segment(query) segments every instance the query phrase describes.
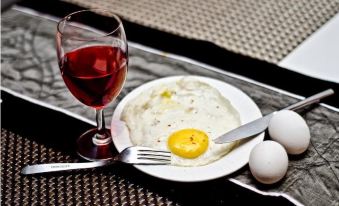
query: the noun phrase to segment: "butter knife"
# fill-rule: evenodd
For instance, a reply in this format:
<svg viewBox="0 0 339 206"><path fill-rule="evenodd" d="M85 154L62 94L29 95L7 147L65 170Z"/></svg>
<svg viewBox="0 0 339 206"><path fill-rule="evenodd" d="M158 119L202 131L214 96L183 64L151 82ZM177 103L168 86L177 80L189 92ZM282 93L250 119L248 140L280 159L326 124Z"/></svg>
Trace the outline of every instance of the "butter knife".
<svg viewBox="0 0 339 206"><path fill-rule="evenodd" d="M250 122L230 131L213 140L215 144L220 144L234 141L254 136L264 131L268 126L270 120L276 112L273 112L263 117ZM329 89L322 92L316 94L296 103L287 107L281 110L296 110L320 101L321 99L331 95L335 92L331 89Z"/></svg>

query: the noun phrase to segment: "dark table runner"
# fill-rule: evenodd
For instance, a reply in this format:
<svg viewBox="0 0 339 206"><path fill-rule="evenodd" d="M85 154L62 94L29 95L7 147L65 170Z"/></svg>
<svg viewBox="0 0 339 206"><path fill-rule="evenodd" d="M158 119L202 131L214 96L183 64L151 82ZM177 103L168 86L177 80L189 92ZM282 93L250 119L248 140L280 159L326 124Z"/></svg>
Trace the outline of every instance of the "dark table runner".
<svg viewBox="0 0 339 206"><path fill-rule="evenodd" d="M93 126L60 112L55 111L16 97L4 91L2 95L3 102L1 106L3 110L2 116L5 120L1 132L1 160L2 204L7 205L193 205L220 205L231 202L246 203L250 201L264 205L276 204L281 205L293 205L283 197L263 196L252 191L248 190L229 181L225 178L208 182L191 184L170 182L153 178L140 172L130 165L117 164L104 168L62 173L47 174L32 176L21 176L20 172L23 165L44 162L76 162L81 161L75 151L75 139L85 131Z"/></svg>
<svg viewBox="0 0 339 206"><path fill-rule="evenodd" d="M19 120L17 126L6 126L7 117L2 119L4 127L1 134L2 146L1 176L2 184L1 188L2 200L6 203L18 204L22 203L71 204L75 203L100 204L113 203L117 205L126 204L153 204L157 205L170 204L198 203L225 204L228 196L234 200L243 201L247 200L242 198L246 193L226 179L230 177L262 190L287 193L299 201L308 205L338 205L339 189L339 113L321 106L316 106L301 111L311 130L311 144L307 152L301 156L290 157L289 168L286 178L280 183L269 186L260 185L251 177L247 166L232 175L213 181L202 183L186 184L172 183L152 178L140 173L128 166L119 166L115 172L108 169L88 171L76 173L29 177L23 177L18 174L21 166L28 163L47 162L78 161L70 149L77 132L84 131L83 126L75 126L76 130L59 128L59 124L49 125L50 131L45 131L46 139L58 138L52 133L58 131L61 139L69 141L69 145L58 144L56 140L51 144L45 141L40 141L36 132L42 129L38 122L48 123L49 115L45 115L43 119L36 120L37 124L25 129L33 133L20 133L20 129L26 122L20 122L20 113L15 117ZM94 114L91 110L77 102L69 93L60 76L55 55L54 40L56 23L50 20L25 14L14 9L3 13L2 20L2 86L28 96L81 115L90 119L94 119ZM148 81L166 76L179 75L202 75L222 80L239 88L249 95L259 106L263 114L277 110L297 101L296 99L286 95L228 75L208 70L200 66L149 52L130 46L130 61L128 78L124 88L117 101L110 105L106 111L106 118L108 122L118 101L134 88ZM70 136L62 136L60 132L65 133L71 131ZM28 111L24 110L22 116L28 115ZM193 195L190 191L197 192L197 195ZM54 121L60 121L58 116ZM159 182L162 186L156 186ZM207 195L203 196L204 191ZM235 191L240 193L231 193Z"/></svg>

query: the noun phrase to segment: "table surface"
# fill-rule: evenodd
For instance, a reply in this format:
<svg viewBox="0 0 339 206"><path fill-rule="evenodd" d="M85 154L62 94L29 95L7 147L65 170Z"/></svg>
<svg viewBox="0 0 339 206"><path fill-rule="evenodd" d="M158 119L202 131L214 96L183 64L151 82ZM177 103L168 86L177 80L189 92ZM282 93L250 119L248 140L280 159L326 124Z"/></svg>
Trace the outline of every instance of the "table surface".
<svg viewBox="0 0 339 206"><path fill-rule="evenodd" d="M197 200L189 200L192 196L182 188L198 191L196 187L207 193L204 201L216 204L224 204L226 200L222 192L227 192L234 186L229 182L229 178L249 185L263 191L285 193L307 205L337 205L339 194L339 113L321 106L315 106L302 111L302 115L310 127L311 135L311 144L307 152L301 156L295 157L290 157L289 168L285 179L279 183L271 186L264 186L257 183L251 176L247 166L232 175L209 182L185 185L165 182L138 173L130 167L118 166L117 171L103 170L32 177L25 177L18 174L22 165L40 162L67 161L79 161L76 156L64 150L59 146L49 144L34 137L35 133L28 135L17 132L15 127L4 127L1 137L2 145L1 177L2 181L1 190L3 203L13 203L18 199L23 198L22 203L28 204L41 201L55 201L61 204L71 204L79 202L84 202L90 204L101 203L126 204L157 204L161 205L182 204ZM30 15L14 10L7 10L2 17L2 51L1 56L2 60L1 81L2 86L18 93L26 96L93 120L94 112L81 104L71 96L64 84L60 75L55 54L54 39L56 22L45 18ZM206 76L221 80L240 88L254 100L264 115L277 110L297 101L297 99L282 93L257 85L221 71L217 72L209 70L201 66L163 55L141 49L137 45L129 44L130 60L127 81L123 90L116 101L108 106L106 110L106 119L109 123L114 108L123 97L135 88L146 82L163 77L177 75L197 75ZM165 188L154 185L161 182ZM124 171L135 176L124 175ZM29 129L40 130L38 126ZM103 192L103 198L97 195ZM156 183L148 185L147 181ZM181 195L173 190L181 191Z"/></svg>
<svg viewBox="0 0 339 206"><path fill-rule="evenodd" d="M152 28L188 38L196 39L211 42L227 50L263 60L273 63L277 63L286 56L303 41L339 11L339 3L335 0L310 0L306 1L294 0L281 0L277 1L265 0L256 1L248 0L237 1L229 0L214 0L210 1L200 0L185 1L149 0L140 0L137 2L130 0L121 1L117 0L100 0L102 1L90 0L85 1L79 0L62 0L87 8L105 8L118 14L128 20Z"/></svg>

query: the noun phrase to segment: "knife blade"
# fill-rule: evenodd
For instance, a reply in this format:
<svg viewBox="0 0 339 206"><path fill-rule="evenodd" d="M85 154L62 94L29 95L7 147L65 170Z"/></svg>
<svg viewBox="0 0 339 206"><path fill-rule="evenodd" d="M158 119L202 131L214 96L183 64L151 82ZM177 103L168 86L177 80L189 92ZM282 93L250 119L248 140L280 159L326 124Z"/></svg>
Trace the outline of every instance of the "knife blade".
<svg viewBox="0 0 339 206"><path fill-rule="evenodd" d="M243 125L224 134L213 140L215 144L220 144L234 141L254 136L264 131L268 127L270 119L273 117L276 112L273 112L263 117L250 122ZM329 89L311 96L290 106L283 109L281 110L296 110L312 104L320 101L320 99L324 98L333 94L335 92L331 89Z"/></svg>

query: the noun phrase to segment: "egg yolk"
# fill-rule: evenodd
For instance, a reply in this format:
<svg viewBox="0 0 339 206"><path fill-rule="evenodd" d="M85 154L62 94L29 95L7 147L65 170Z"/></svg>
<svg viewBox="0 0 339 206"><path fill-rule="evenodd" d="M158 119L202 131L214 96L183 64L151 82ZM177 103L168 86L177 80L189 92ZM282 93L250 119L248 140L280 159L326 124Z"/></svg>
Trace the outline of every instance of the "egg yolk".
<svg viewBox="0 0 339 206"><path fill-rule="evenodd" d="M208 137L205 132L199 130L193 129L184 129L175 132L171 134L168 140L168 146L171 152L179 156L184 158L188 158L192 159L197 157L204 153L207 150L208 146Z"/></svg>

